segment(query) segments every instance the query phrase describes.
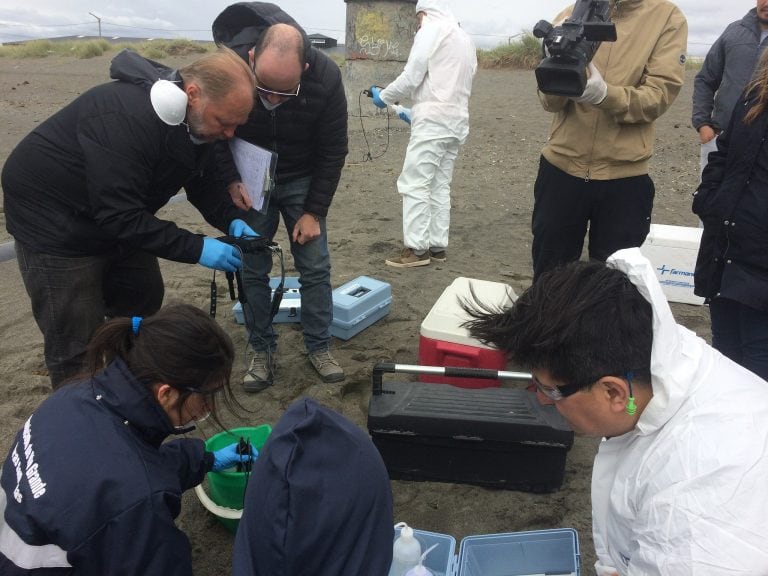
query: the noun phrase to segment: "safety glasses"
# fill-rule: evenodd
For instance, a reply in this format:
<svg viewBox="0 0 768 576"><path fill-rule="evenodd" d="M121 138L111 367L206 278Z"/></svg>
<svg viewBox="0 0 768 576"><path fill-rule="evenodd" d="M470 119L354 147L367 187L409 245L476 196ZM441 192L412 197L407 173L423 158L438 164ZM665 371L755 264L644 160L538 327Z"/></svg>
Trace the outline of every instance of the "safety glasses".
<svg viewBox="0 0 768 576"><path fill-rule="evenodd" d="M532 381L535 385L538 392L539 392L551 400L557 401L567 397L579 391L584 386L577 384L569 384L561 386L547 386L541 383L536 377L532 375Z"/></svg>

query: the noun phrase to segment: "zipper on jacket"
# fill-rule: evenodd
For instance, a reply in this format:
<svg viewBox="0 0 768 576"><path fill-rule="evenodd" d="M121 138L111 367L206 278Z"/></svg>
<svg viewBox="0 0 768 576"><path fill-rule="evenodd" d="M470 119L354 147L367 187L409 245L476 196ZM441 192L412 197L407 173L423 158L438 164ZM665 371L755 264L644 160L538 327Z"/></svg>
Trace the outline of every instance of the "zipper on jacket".
<svg viewBox="0 0 768 576"><path fill-rule="evenodd" d="M273 140L272 151L276 153L277 151L277 125L276 110L272 109L270 113L272 121L272 136Z"/></svg>

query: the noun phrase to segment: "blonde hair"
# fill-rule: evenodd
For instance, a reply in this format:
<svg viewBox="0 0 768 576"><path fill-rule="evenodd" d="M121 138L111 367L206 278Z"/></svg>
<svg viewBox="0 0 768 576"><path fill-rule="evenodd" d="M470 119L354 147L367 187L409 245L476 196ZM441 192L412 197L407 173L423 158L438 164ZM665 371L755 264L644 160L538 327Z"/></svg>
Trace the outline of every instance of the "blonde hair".
<svg viewBox="0 0 768 576"><path fill-rule="evenodd" d="M748 111L743 120L744 124L749 125L760 115L765 111L766 105L768 105L768 51L764 50L753 75L751 80L747 86L745 93L755 98L754 103Z"/></svg>
<svg viewBox="0 0 768 576"><path fill-rule="evenodd" d="M247 81L252 93L256 87L255 76L245 61L234 51L221 45L216 51L201 58L179 70L180 75L185 83L195 81L212 101L219 101L223 99L239 85L243 80Z"/></svg>

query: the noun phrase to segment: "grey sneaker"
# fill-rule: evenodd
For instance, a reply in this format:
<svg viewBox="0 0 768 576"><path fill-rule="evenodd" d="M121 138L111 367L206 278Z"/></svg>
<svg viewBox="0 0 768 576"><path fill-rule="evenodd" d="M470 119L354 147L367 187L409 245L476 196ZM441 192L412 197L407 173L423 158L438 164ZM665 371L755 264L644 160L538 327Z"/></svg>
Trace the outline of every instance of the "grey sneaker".
<svg viewBox="0 0 768 576"><path fill-rule="evenodd" d="M274 380L275 365L273 352L265 351L255 351L248 370L243 379L243 386L246 392L259 392L271 386Z"/></svg>
<svg viewBox="0 0 768 576"><path fill-rule="evenodd" d="M308 353L309 360L324 382L329 383L344 381L345 375L343 370L331 354L329 350L326 349Z"/></svg>
<svg viewBox="0 0 768 576"><path fill-rule="evenodd" d="M430 254L426 251L420 255L416 254L412 248L404 248L398 257L388 258L385 263L390 266L402 268L426 266L430 264Z"/></svg>
<svg viewBox="0 0 768 576"><path fill-rule="evenodd" d="M430 248L429 253L431 261L441 262L445 262L447 258L446 251L443 249L434 249Z"/></svg>

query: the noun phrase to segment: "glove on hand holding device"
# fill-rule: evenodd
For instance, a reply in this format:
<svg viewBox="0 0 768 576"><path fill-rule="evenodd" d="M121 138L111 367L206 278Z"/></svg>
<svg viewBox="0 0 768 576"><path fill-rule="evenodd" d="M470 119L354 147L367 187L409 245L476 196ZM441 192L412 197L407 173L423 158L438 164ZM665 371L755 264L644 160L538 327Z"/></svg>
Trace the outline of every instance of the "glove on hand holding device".
<svg viewBox="0 0 768 576"><path fill-rule="evenodd" d="M212 470L218 472L234 467L239 464L244 464L258 457L258 450L252 446L249 446L251 454L241 453L238 447L238 443L234 443L213 452L214 462Z"/></svg>
<svg viewBox="0 0 768 576"><path fill-rule="evenodd" d="M607 95L607 85L598 69L590 61L588 68L590 75L587 81L584 91L581 96L571 98L575 101L594 105L598 105L604 100Z"/></svg>
<svg viewBox="0 0 768 576"><path fill-rule="evenodd" d="M256 237L261 236L253 230L246 222L240 219L235 219L230 223L229 228L229 235L235 237L249 236Z"/></svg>
<svg viewBox="0 0 768 576"><path fill-rule="evenodd" d="M386 107L386 103L380 98L381 88L375 86L371 86L370 91L373 102L377 107L382 109Z"/></svg>
<svg viewBox="0 0 768 576"><path fill-rule="evenodd" d="M239 252L235 247L215 239L204 237L203 248L198 263L206 267L227 272L233 272L240 268L241 264L241 260Z"/></svg>

